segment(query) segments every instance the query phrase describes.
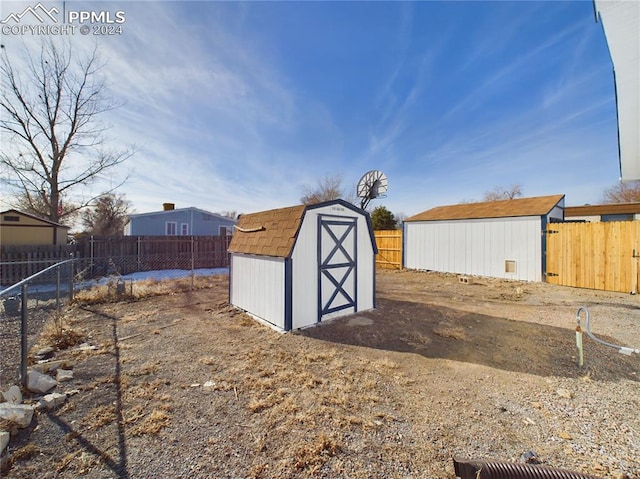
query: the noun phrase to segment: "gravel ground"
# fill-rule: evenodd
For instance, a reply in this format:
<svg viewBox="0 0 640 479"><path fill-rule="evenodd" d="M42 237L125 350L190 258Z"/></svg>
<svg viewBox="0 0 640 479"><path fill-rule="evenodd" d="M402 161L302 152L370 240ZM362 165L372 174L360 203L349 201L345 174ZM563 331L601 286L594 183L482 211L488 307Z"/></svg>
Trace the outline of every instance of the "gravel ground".
<svg viewBox="0 0 640 479"><path fill-rule="evenodd" d="M15 435L3 460L3 478L153 478L157 477L212 478L454 478L452 457L518 462L522 454L533 450L541 464L611 478L640 478L640 361L637 355L625 356L585 338L585 367L578 368L575 345L576 309L585 304L591 311L594 332L609 341L639 348L640 310L637 296L479 278L462 285L456 276L431 273L380 271L377 278L378 309L343 318L292 334L279 334L227 306L228 277L221 277L211 289L73 309L68 314L73 327L82 331L96 349L59 351L55 357L74 360L75 380L58 387L63 391L78 390L60 410L37 414L32 427Z"/></svg>

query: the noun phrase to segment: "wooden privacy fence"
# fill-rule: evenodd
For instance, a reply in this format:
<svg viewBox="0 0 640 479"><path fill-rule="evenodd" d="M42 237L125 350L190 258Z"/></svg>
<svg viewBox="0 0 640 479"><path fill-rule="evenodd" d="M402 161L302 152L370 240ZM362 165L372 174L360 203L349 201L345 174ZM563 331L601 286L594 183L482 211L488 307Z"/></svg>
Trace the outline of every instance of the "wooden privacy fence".
<svg viewBox="0 0 640 479"><path fill-rule="evenodd" d="M2 246L0 261L0 285L10 285L40 271L56 262L73 257L77 259L77 268L82 271L82 275L89 278L112 274L124 275L137 272L173 269L183 269L220 268L229 266L227 248L232 236L140 236L106 237L91 236L79 239L76 244L64 246Z"/></svg>
<svg viewBox="0 0 640 479"><path fill-rule="evenodd" d="M192 269L229 267L227 249L231 236L146 236L100 237L94 236L85 239L78 244L78 256L83 259L83 268L90 277L116 273L121 275L125 275L136 272L175 269L193 270Z"/></svg>
<svg viewBox="0 0 640 479"><path fill-rule="evenodd" d="M548 224L546 236L547 240L546 260L547 282L560 285L601 290L624 292L638 292L638 262L640 258L640 221L622 221L620 222L570 223Z"/></svg>
<svg viewBox="0 0 640 479"><path fill-rule="evenodd" d="M24 246L2 245L0 249L0 285L4 286L13 284L38 272L60 261L67 260L71 258L76 252L76 245L36 245Z"/></svg>
<svg viewBox="0 0 640 479"><path fill-rule="evenodd" d="M378 254L376 256L376 267L384 269L401 269L402 265L402 230L375 230L374 234L378 250Z"/></svg>

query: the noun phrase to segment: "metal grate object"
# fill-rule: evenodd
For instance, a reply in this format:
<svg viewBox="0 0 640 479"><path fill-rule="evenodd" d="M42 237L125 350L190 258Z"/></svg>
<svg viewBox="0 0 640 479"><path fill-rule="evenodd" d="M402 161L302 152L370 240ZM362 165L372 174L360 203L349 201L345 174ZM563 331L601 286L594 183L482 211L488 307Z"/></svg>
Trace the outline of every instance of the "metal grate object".
<svg viewBox="0 0 640 479"><path fill-rule="evenodd" d="M456 477L463 479L601 479L599 477L550 467L535 465L505 462L500 462L473 460L465 460L453 458Z"/></svg>

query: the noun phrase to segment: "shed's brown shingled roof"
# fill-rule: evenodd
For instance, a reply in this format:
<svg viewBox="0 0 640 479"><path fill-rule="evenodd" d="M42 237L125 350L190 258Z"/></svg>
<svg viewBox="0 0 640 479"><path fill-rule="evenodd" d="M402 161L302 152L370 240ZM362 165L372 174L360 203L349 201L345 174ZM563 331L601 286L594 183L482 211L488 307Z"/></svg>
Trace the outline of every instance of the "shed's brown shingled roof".
<svg viewBox="0 0 640 479"><path fill-rule="evenodd" d="M278 257L286 257L290 256L305 209L304 205L295 206L242 215L239 219L232 239L228 249L229 252L262 255Z"/></svg>
<svg viewBox="0 0 640 479"><path fill-rule="evenodd" d="M515 199L489 202L471 203L443 206L437 207L417 214L404 220L407 222L420 221L450 220L455 219L472 219L529 216L540 216L548 214L564 197L564 195L554 195L550 196L546 196Z"/></svg>

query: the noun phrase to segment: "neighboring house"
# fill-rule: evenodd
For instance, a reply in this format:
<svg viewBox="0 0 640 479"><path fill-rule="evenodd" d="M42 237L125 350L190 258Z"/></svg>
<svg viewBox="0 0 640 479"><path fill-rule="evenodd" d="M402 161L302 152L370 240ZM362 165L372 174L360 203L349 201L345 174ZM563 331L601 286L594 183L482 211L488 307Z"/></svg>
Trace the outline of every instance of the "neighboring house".
<svg viewBox="0 0 640 479"><path fill-rule="evenodd" d="M460 204L433 208L406 219L403 225L403 267L414 269L532 281L542 281L545 277L546 232L548 223L564 220L564 195L556 195L489 202Z"/></svg>
<svg viewBox="0 0 640 479"><path fill-rule="evenodd" d="M197 236L211 235L216 236L233 234L233 228L237 221L233 219L193 207L175 209L173 204L165 203L162 211L130 215L124 229L124 234L130 236L157 236L161 235L174 236L192 235Z"/></svg>
<svg viewBox="0 0 640 479"><path fill-rule="evenodd" d="M335 200L308 206L303 205L242 215L228 249L230 253L230 303L281 331L303 328L337 317L375 308L375 256L377 250L370 218L368 213L342 200Z"/></svg>
<svg viewBox="0 0 640 479"><path fill-rule="evenodd" d="M640 32L640 1L630 1L594 0L594 7L596 18L602 25L613 66L613 75L614 87L611 94L616 104L618 127L618 148L621 178L625 181L634 180L640 180Z"/></svg>
<svg viewBox="0 0 640 479"><path fill-rule="evenodd" d="M0 244L4 246L59 245L67 245L69 227L55 222L13 209L0 212Z"/></svg>
<svg viewBox="0 0 640 479"><path fill-rule="evenodd" d="M565 207L565 221L571 221L599 222L616 221L631 221L640 219L640 203L623 203L619 204L591 205Z"/></svg>

